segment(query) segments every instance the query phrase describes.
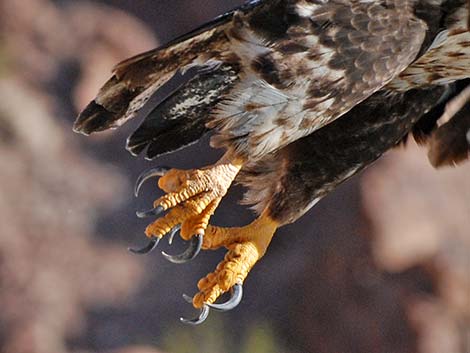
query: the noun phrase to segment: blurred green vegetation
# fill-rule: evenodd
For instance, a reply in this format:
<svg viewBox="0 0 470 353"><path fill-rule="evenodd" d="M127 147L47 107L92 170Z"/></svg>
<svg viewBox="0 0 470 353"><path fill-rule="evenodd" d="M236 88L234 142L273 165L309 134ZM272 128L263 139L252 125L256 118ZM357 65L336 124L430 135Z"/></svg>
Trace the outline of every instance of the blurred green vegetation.
<svg viewBox="0 0 470 353"><path fill-rule="evenodd" d="M234 332L227 329L221 319L214 317L196 328L180 324L171 327L162 335L162 349L170 353L271 353L282 352L283 350L276 338L274 331L268 323L264 321L256 322L245 328L239 332Z"/></svg>

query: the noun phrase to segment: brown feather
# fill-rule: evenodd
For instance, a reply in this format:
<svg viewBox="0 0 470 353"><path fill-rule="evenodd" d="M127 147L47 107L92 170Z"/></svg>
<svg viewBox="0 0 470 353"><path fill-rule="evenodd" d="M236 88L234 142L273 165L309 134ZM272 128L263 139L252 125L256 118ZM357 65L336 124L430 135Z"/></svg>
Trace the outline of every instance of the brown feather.
<svg viewBox="0 0 470 353"><path fill-rule="evenodd" d="M74 125L74 130L87 135L91 133L117 127L134 117L153 93L171 78L178 70L182 69L196 61L203 63L210 59L217 60L221 50L223 50L227 40L222 26L208 30L186 40L175 44L143 53L126 60L116 65L113 71L113 75L100 90L97 96L78 117Z"/></svg>
<svg viewBox="0 0 470 353"><path fill-rule="evenodd" d="M470 130L470 85L456 97L449 102L442 118L446 122L437 129L432 135L429 141L429 148L428 157L432 165L437 168L448 165L454 165L469 158L470 148L470 143L468 140L468 134Z"/></svg>

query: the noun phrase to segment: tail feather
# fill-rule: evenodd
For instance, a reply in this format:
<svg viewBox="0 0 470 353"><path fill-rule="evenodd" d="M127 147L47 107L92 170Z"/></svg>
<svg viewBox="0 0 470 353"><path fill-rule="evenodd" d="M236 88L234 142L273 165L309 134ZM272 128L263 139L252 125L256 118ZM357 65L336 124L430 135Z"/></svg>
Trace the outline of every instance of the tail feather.
<svg viewBox="0 0 470 353"><path fill-rule="evenodd" d="M441 98L431 110L422 116L414 126L412 130L412 134L415 141L419 144L424 144L428 142L433 133L438 127L438 122L445 113L447 104L462 93L464 90L470 83L469 79L464 79L451 84ZM407 141L407 135L404 140Z"/></svg>
<svg viewBox="0 0 470 353"><path fill-rule="evenodd" d="M421 145L425 144L428 140L431 135L438 127L438 121L444 113L445 111L446 104L461 92L466 86L461 87L462 85L458 82L446 87L445 91L437 103L425 114L416 122L412 129L411 134L416 142ZM404 141L406 142L409 136L405 136Z"/></svg>
<svg viewBox="0 0 470 353"><path fill-rule="evenodd" d="M224 30L224 25L219 21L216 26L212 25L206 31L202 28L193 36L186 37L160 48L143 53L119 63L113 70L113 75L100 90L97 96L84 110L78 117L74 125L74 130L87 135L96 132L120 126L135 116L149 98L178 71L190 66L199 65L204 66L207 61L224 61L224 55L228 50L228 42Z"/></svg>
<svg viewBox="0 0 470 353"><path fill-rule="evenodd" d="M140 126L129 138L127 142L127 149L135 155L139 154L147 147L146 156L149 160L162 154L176 150L195 142L207 132L206 123L213 109L232 88L239 78L238 74L239 70L238 66L229 64L223 64L204 71L196 75L163 101L151 111Z"/></svg>
<svg viewBox="0 0 470 353"><path fill-rule="evenodd" d="M431 136L429 143L429 149L428 156L431 163L434 167L439 167L447 165L454 165L470 157L470 86L469 86L450 102L447 107L443 117L447 122L440 126Z"/></svg>

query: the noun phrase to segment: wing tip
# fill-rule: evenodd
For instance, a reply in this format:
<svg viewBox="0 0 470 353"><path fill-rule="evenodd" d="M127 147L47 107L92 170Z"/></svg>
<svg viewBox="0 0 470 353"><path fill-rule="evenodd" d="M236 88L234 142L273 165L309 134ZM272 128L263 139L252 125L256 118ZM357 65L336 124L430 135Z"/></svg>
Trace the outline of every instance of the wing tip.
<svg viewBox="0 0 470 353"><path fill-rule="evenodd" d="M148 139L144 138L139 138L138 133L139 129L137 129L134 133L129 136L126 141L126 147L125 145L126 150L134 156L137 156L143 152L151 142Z"/></svg>
<svg viewBox="0 0 470 353"><path fill-rule="evenodd" d="M93 133L105 130L112 127L110 124L114 119L113 118L114 114L106 109L101 105L97 103L93 99L79 115L74 123L73 127L73 131L85 135L89 135Z"/></svg>

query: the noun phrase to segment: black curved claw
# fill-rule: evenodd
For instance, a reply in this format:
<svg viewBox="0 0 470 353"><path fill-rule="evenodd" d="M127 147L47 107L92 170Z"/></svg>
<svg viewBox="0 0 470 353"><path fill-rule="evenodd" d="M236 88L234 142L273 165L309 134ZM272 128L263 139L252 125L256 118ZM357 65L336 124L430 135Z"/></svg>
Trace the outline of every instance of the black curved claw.
<svg viewBox="0 0 470 353"><path fill-rule="evenodd" d="M147 254L154 250L157 246L160 240L160 238L156 238L151 240L148 245L140 249L138 249L128 248L128 252L129 251L136 254Z"/></svg>
<svg viewBox="0 0 470 353"><path fill-rule="evenodd" d="M185 324L194 325L198 325L204 322L207 318L209 314L210 310L210 308L206 305L204 305L200 310L200 312L198 316L196 318L192 319L186 319L182 317L180 319L181 322Z"/></svg>
<svg viewBox="0 0 470 353"><path fill-rule="evenodd" d="M177 255L170 255L162 251L162 255L169 261L176 264L180 264L185 263L194 259L199 253L201 249L203 241L203 235L199 234L195 235L191 238L189 247L182 253Z"/></svg>
<svg viewBox="0 0 470 353"><path fill-rule="evenodd" d="M135 196L138 197L138 196L140 189L145 182L149 179L153 177L161 177L165 174L170 170L170 168L164 167L157 167L149 170L145 171L139 175L136 181L134 191Z"/></svg>
<svg viewBox="0 0 470 353"><path fill-rule="evenodd" d="M182 295L182 296L185 301L190 304L192 304L192 302L193 298L185 294Z"/></svg>
<svg viewBox="0 0 470 353"><path fill-rule="evenodd" d="M173 227L168 236L168 244L171 245L172 245L173 239L177 232L181 230L181 225L176 225L178 226Z"/></svg>
<svg viewBox="0 0 470 353"><path fill-rule="evenodd" d="M145 218L155 216L157 216L163 212L164 212L164 210L162 206L158 206L149 210L143 211L137 211L136 214L138 218Z"/></svg>
<svg viewBox="0 0 470 353"><path fill-rule="evenodd" d="M225 312L223 311L228 311L233 309L238 306L242 299L243 295L243 288L242 284L238 283L232 287L231 292L231 296L229 300L227 302L219 304L207 304L209 307L215 310Z"/></svg>

